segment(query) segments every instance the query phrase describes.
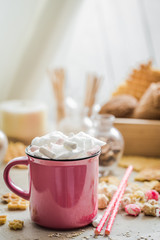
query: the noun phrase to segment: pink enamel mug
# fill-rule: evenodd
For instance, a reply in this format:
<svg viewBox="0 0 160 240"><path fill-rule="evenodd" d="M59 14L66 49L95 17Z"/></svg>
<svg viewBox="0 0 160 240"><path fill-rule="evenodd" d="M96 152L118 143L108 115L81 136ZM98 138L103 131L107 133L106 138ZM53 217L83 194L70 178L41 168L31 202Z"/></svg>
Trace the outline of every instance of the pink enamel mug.
<svg viewBox="0 0 160 240"><path fill-rule="evenodd" d="M15 158L8 163L4 171L4 180L9 189L20 197L30 201L30 213L32 221L42 226L55 229L70 229L77 228L90 224L97 213L98 207L97 191L98 185L98 169L100 152L88 157L79 159L55 160L40 158L31 156L28 152L29 146L26 150L26 156ZM11 168L18 164L28 165L29 169L29 192L24 191L14 184L10 178L9 173Z"/></svg>

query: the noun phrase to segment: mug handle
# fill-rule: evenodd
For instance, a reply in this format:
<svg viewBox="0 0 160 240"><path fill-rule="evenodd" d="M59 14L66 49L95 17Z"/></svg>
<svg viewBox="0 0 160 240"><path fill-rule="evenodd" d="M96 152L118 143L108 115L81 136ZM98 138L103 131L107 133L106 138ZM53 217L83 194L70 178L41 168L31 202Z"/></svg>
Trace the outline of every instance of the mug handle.
<svg viewBox="0 0 160 240"><path fill-rule="evenodd" d="M25 157L20 157L12 159L6 166L4 170L3 177L6 184L10 190L19 196L26 200L29 200L30 196L30 192L27 192L23 190L19 187L14 184L11 179L9 175L10 170L13 166L21 164L22 165L27 165L29 164L28 157L23 156Z"/></svg>

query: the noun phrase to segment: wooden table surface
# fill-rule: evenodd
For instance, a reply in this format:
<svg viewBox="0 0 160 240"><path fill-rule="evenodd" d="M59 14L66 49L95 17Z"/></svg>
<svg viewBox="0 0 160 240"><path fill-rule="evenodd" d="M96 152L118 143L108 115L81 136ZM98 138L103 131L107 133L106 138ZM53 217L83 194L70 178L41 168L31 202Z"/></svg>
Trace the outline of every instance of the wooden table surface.
<svg viewBox="0 0 160 240"><path fill-rule="evenodd" d="M7 221L5 225L0 226L0 240L47 240L51 239L55 240L62 239L74 239L81 240L94 239L94 232L92 226L88 226L77 230L69 231L56 231L49 229L43 228L31 222L29 214L29 210L23 211L8 211L5 204L0 203L0 214L7 214ZM113 227L111 232L110 237L102 236L98 236L97 239L123 240L141 240L160 240L160 219L155 217L147 217L142 214L140 216L136 217L127 216L124 212L120 212L117 216ZM11 170L11 177L16 184L24 189L27 189L28 179L28 170L17 169L15 168ZM24 220L24 226L23 230L15 231L9 229L7 222L14 219ZM0 195L8 192L8 190L4 183L2 175L3 175L4 164L0 166ZM119 177L122 176L125 170L118 167L114 169L114 174ZM135 174L133 171L130 181L132 180ZM57 234L55 233L60 233L58 238ZM77 234L81 235L73 237Z"/></svg>

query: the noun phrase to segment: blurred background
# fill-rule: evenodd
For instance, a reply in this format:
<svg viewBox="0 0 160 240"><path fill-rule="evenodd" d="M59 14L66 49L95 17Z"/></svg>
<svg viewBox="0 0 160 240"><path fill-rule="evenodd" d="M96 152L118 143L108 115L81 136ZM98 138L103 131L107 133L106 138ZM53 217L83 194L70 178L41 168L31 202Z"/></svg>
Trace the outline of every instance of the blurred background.
<svg viewBox="0 0 160 240"><path fill-rule="evenodd" d="M17 99L29 99L27 98L42 100L51 106L53 103L53 96L50 82L46 74L46 70L50 65L54 68L64 67L67 71L66 94L71 96L80 101L84 95L85 81L86 73L91 72L103 76L103 85L100 89L97 99L98 102L103 103L108 99L113 91L127 76L131 69L139 63L148 61L150 58L156 67L160 67L160 36L159 32L160 24L159 18L160 2L157 0L152 1L148 0L63 0L5 0L7 1L0 0L0 50L1 54L0 63L0 100Z"/></svg>
<svg viewBox="0 0 160 240"><path fill-rule="evenodd" d="M1 55L0 62L0 103L11 101L2 107L2 122L0 129L12 140L16 139L29 144L32 139L54 129L59 129L65 133L76 132L83 130L87 132L94 124L89 118L100 110L102 114L113 114L116 118L116 126L123 135L125 142L125 153L159 157L160 151L157 134L160 129L160 122L141 122L142 119L160 120L160 63L160 21L159 16L160 4L159 0L53 0L0 0L0 51ZM107 119L99 119L94 121L100 121L99 125L105 127L109 124ZM127 99L121 96L116 99L111 96L116 95L128 94ZM37 101L39 105L34 105L33 100ZM45 105L49 109L47 115ZM24 101L31 100L30 104ZM12 102L16 99L20 102ZM136 145L133 149L133 141ZM134 118L139 119L137 123ZM128 120L124 118L133 118Z"/></svg>

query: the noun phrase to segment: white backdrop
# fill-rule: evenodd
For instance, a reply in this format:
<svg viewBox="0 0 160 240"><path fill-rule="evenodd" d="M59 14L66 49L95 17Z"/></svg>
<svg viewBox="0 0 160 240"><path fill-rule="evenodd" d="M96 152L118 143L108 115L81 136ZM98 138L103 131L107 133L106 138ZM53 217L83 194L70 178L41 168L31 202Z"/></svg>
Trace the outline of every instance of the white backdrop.
<svg viewBox="0 0 160 240"><path fill-rule="evenodd" d="M158 0L85 0L33 0L0 0L0 35L0 50L1 54L0 63L0 100L20 98L34 98L46 101L51 107L54 101L50 83L45 74L46 69L48 65L55 67L64 67L67 71L66 94L71 96L80 101L83 101L85 82L85 77L87 72L94 72L104 77L103 85L100 91L97 101L101 103L107 100L111 93L119 83L125 79L132 68L139 63L152 59L156 67L160 67L160 19L159 15L160 9L160 1Z"/></svg>

